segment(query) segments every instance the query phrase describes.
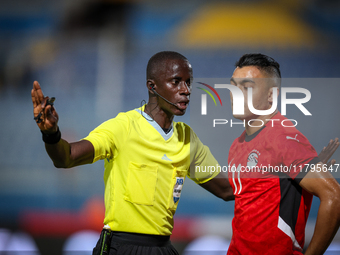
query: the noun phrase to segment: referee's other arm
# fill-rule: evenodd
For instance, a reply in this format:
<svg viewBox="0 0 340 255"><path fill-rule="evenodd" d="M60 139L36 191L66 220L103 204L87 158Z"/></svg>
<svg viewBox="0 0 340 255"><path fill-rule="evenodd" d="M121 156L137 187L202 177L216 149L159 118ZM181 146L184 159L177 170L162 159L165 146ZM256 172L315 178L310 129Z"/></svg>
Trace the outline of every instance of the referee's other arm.
<svg viewBox="0 0 340 255"><path fill-rule="evenodd" d="M233 190L229 182L228 177L224 172L220 172L216 177L212 179L205 183L199 185L216 196L224 200L225 201L235 200L235 196L234 195Z"/></svg>

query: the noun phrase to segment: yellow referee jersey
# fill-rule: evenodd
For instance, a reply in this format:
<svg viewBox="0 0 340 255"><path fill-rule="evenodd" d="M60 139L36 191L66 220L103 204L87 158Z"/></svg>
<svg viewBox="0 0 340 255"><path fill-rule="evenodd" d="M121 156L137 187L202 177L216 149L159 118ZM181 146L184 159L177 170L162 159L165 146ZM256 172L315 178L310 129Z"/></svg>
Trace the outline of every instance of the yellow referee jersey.
<svg viewBox="0 0 340 255"><path fill-rule="evenodd" d="M210 152L209 148L204 146L189 126L181 122L173 122L171 131L166 134L160 126L140 108L124 113L120 113L116 117L105 122L92 131L85 139L93 144L95 151L94 162L101 159L105 160L104 182L105 186L105 215L104 224L109 225L111 230L137 233L161 235L171 235L173 227L173 220L186 175L197 183L203 183L216 176L218 172L213 173L207 172L194 173L194 170L190 171L190 165L211 166L217 166L217 162Z"/></svg>

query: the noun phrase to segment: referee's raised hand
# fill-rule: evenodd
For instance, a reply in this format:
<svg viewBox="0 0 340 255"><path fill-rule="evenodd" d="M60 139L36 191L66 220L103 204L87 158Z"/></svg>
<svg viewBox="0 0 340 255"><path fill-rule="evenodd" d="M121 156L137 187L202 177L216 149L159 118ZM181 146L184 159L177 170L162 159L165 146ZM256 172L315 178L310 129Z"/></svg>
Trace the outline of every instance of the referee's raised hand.
<svg viewBox="0 0 340 255"><path fill-rule="evenodd" d="M53 105L53 100L51 100L48 96L44 97L44 95L41 88L39 83L35 80L33 84L33 89L31 90L31 94L33 105L34 120L35 120L40 130L47 134L50 133L55 133L58 129L58 120L59 118L57 113Z"/></svg>

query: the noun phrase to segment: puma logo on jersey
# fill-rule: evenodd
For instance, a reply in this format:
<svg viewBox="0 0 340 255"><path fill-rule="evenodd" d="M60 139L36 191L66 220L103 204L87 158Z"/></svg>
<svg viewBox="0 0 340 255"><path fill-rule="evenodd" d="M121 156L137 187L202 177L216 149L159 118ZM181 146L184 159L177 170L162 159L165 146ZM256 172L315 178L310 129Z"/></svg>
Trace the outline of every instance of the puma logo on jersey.
<svg viewBox="0 0 340 255"><path fill-rule="evenodd" d="M297 140L296 138L298 134L296 134L296 136L294 138L289 136L286 136L287 139L295 140L299 142L298 138Z"/></svg>
<svg viewBox="0 0 340 255"><path fill-rule="evenodd" d="M168 161L173 161L171 159L166 156L166 155L165 153L161 159Z"/></svg>

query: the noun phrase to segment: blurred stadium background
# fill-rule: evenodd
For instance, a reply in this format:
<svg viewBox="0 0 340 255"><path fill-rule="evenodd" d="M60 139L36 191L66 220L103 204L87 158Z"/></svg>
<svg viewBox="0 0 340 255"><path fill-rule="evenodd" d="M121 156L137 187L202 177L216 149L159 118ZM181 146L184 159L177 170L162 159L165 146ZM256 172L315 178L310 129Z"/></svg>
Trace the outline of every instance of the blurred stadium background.
<svg viewBox="0 0 340 255"><path fill-rule="evenodd" d="M148 97L145 82L145 72L147 61L154 53L164 50L177 50L189 59L194 69L194 78L230 78L236 61L243 53L258 52L270 55L280 63L283 78L338 78L340 73L340 3L336 0L301 0L259 1L245 0L238 1L206 0L167 1L145 0L65 0L55 1L33 0L12 0L0 2L0 181L0 250L20 250L18 254L25 254L22 250L34 251L38 254L66 254L65 250L71 242L70 236L81 231L88 231L81 235L91 239L94 231L99 233L103 218L103 166L102 162L69 170L56 170L45 152L41 136L33 120L30 92L34 80L39 80L46 95L57 97L55 104L60 117L59 123L63 136L70 141L76 141L86 136L88 132L104 121L115 116L121 111L126 111L139 106ZM215 236L228 240L231 236L231 220L233 213L233 202L226 203L212 196L188 179L175 218L175 227L172 239L179 251L183 252L187 244L195 239L206 235ZM316 109L316 114L325 114L332 117L330 122L306 125L302 130L319 152L330 138L339 137L339 87L335 86L323 96L329 99L327 113L323 113L323 109ZM319 199L314 199L307 232L307 244L311 237ZM189 123L191 118L188 114L176 120ZM230 143L240 132L230 132ZM340 151L333 156L340 162ZM31 243L31 248L24 246L24 242ZM312 100L319 96L312 93ZM334 241L340 241L339 233ZM221 159L226 160L227 154Z"/></svg>

